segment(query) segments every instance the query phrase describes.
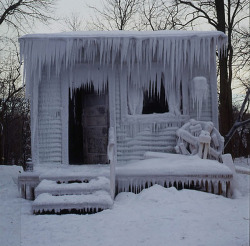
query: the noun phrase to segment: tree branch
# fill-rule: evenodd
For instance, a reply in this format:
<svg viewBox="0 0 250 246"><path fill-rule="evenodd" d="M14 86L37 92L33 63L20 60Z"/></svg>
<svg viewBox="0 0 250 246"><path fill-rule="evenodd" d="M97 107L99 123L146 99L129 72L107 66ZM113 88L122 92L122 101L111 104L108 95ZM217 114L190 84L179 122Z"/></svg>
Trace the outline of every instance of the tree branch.
<svg viewBox="0 0 250 246"><path fill-rule="evenodd" d="M11 11L12 12L18 8L21 4L23 1L24 0L20 0L14 4L11 5L6 9L5 10L1 16L0 19L0 25L3 23L8 15L11 15Z"/></svg>

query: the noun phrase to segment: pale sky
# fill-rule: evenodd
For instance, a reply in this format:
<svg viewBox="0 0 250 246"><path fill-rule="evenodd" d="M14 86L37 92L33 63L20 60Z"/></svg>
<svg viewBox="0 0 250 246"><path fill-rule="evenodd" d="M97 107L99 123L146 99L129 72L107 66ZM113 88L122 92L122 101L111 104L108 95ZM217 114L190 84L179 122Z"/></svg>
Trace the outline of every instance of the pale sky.
<svg viewBox="0 0 250 246"><path fill-rule="evenodd" d="M57 0L55 11L53 15L53 16L58 18L69 17L73 13L77 13L83 20L83 22L89 21L94 14L94 12L86 5L94 5L96 6L101 5L102 1L100 0ZM65 31L65 25L63 20L59 21L53 22L50 23L52 24L45 26L47 25L38 24L34 30L33 29L32 33L37 33L58 32Z"/></svg>

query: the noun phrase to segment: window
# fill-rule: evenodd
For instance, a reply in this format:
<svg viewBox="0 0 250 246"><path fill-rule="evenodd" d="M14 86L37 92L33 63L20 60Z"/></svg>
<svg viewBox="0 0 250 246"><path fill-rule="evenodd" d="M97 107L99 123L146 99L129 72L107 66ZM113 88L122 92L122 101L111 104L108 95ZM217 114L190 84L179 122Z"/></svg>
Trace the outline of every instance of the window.
<svg viewBox="0 0 250 246"><path fill-rule="evenodd" d="M169 112L169 109L168 104L166 98L165 92L165 88L163 84L163 82L161 82L160 92L157 92L157 83L155 84L155 88L152 89L150 84L150 88L144 92L143 99L143 105L142 114L162 113Z"/></svg>

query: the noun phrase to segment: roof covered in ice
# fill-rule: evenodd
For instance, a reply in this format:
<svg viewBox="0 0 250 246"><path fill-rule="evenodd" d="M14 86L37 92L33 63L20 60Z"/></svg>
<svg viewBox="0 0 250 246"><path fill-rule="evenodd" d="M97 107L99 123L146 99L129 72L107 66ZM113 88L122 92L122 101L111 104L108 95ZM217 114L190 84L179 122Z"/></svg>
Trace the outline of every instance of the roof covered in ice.
<svg viewBox="0 0 250 246"><path fill-rule="evenodd" d="M216 80L216 51L220 55L226 49L227 38L224 33L215 31L90 31L86 32L75 32L47 34L32 34L23 36L19 39L21 59L24 61L24 74L26 85L26 95L34 100L33 105L34 113L37 109L37 104L38 86L42 79L42 75L47 77L48 81L53 76L60 80L60 83L67 84L69 88L77 88L87 84L92 83L97 91L102 90L107 82L111 84L118 83L125 84L127 83L140 90L143 88L149 88L150 83L157 85L158 93L160 90L162 80L163 81L168 98L169 105L174 105L169 112L179 112L180 93L179 92L182 87L187 95L190 86L190 82L194 76L207 76L212 91L216 92L217 81ZM119 79L116 78L116 73L119 73ZM184 107L183 112L187 111Z"/></svg>
<svg viewBox="0 0 250 246"><path fill-rule="evenodd" d="M226 35L224 33L216 31L193 31L173 30L166 30L162 31L92 31L70 32L53 33L41 34L29 34L20 38L23 39L70 39L101 38L99 37L106 38L162 38L166 39L171 38L179 38L186 39L184 38L207 37L216 37L226 38Z"/></svg>
<svg viewBox="0 0 250 246"><path fill-rule="evenodd" d="M136 83L143 84L150 79L143 78L146 77L154 80L156 73L152 71L152 62L161 64L162 69L159 73L168 69L168 75L171 81L181 79L173 77L178 76L184 72L185 66L190 72L194 67L203 66L206 70L210 70L210 66L217 49L219 55L226 48L227 38L224 33L216 31L86 31L84 32L67 32L48 34L30 34L19 38L21 59L24 60L24 73L26 78L27 90L31 81L41 81L41 73L44 66L47 66L47 72L54 71L58 77L62 71L74 68L76 64L84 64L83 69L91 70L87 65L99 64L99 78L101 72L104 83L107 79L107 66L114 68L114 64L120 64L121 69L125 63L127 70L128 78L132 72ZM88 72L86 81L96 81L91 76L96 74L92 72ZM78 79L72 77L69 81L70 85ZM142 76L146 72L147 74L142 78L136 78L135 74ZM74 76L77 73L73 72Z"/></svg>

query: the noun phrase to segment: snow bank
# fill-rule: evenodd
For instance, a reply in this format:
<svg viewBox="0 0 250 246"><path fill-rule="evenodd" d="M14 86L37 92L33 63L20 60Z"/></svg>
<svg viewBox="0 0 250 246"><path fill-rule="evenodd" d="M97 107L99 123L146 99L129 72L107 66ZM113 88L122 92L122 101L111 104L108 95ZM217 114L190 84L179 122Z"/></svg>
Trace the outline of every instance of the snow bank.
<svg viewBox="0 0 250 246"><path fill-rule="evenodd" d="M139 194L127 193L122 193L117 196L112 210L108 210L92 215L53 215L33 216L31 210L32 202L18 198L17 187L13 181L12 177L17 178L20 167L0 166L0 238L1 246L42 246L46 245L61 246L83 245L100 246L108 246L112 245L121 246L133 245L140 246L150 246L155 245L160 246L173 245L184 246L189 245L220 246L224 245L231 246L240 245L249 246L249 175L237 174L237 178L239 182L241 195L235 199L229 199L224 197L202 192L187 190L178 191L174 188L166 189L157 185L143 191Z"/></svg>
<svg viewBox="0 0 250 246"><path fill-rule="evenodd" d="M17 176L23 169L19 166L4 166L0 165L0 242L1 246L15 246L20 245L21 231L21 201L17 186Z"/></svg>

